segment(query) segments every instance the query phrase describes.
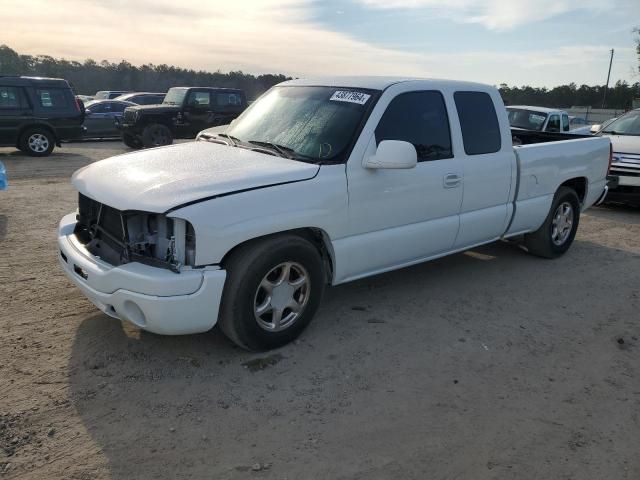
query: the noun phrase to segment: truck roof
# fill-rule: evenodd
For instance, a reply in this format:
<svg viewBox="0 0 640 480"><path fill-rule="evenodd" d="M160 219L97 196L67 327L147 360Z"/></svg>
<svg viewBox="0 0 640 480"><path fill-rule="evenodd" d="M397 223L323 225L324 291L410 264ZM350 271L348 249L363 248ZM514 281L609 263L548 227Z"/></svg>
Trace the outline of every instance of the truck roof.
<svg viewBox="0 0 640 480"><path fill-rule="evenodd" d="M523 109L538 112L549 114L552 113L566 113L566 111L564 110L552 108L544 107L533 106L521 105L509 105L505 107L508 109L512 108Z"/></svg>
<svg viewBox="0 0 640 480"><path fill-rule="evenodd" d="M489 85L474 82L458 81L452 80L409 77L377 76L332 76L330 77L313 77L305 79L297 79L284 82L278 85L289 86L322 86L339 87L358 88L378 90L383 90L395 84L416 81L429 83L432 88L440 88L446 86L457 86L461 88L477 87L485 88Z"/></svg>

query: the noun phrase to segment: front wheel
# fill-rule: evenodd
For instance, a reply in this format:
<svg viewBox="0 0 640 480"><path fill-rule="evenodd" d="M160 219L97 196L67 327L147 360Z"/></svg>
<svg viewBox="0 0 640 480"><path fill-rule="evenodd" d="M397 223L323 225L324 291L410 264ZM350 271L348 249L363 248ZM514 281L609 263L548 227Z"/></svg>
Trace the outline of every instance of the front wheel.
<svg viewBox="0 0 640 480"><path fill-rule="evenodd" d="M318 307L324 290L325 280L322 258L314 245L299 236L291 235L281 235L250 243L233 252L226 263L227 277L220 312L220 328L237 345L250 350L266 350L279 347L295 339L311 321Z"/></svg>
<svg viewBox="0 0 640 480"><path fill-rule="evenodd" d="M136 137L132 135L127 133L123 133L122 136L123 143L128 147L134 149L139 149L143 146L141 142Z"/></svg>
<svg viewBox="0 0 640 480"><path fill-rule="evenodd" d="M160 124L151 124L144 128L142 135L143 144L145 148L152 147L165 146L173 143L173 137L170 129L166 125Z"/></svg>
<svg viewBox="0 0 640 480"><path fill-rule="evenodd" d="M560 187L556 193L549 213L541 227L535 232L525 235L524 243L528 251L532 254L546 258L555 258L564 254L570 247L575 237L579 223L580 207L579 198L573 189L566 187Z"/></svg>

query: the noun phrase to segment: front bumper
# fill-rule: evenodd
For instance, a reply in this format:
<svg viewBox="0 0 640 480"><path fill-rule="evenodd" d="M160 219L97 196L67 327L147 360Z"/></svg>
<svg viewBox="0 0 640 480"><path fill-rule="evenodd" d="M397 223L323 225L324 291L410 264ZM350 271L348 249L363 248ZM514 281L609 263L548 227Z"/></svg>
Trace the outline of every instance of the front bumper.
<svg viewBox="0 0 640 480"><path fill-rule="evenodd" d="M93 255L78 241L73 233L76 222L74 213L62 218L58 233L59 262L67 276L101 311L115 318L128 321L143 329L157 334L174 335L198 333L211 329L216 323L226 275L225 271L215 267L207 267L203 269L186 269L179 273L134 262L115 267Z"/></svg>

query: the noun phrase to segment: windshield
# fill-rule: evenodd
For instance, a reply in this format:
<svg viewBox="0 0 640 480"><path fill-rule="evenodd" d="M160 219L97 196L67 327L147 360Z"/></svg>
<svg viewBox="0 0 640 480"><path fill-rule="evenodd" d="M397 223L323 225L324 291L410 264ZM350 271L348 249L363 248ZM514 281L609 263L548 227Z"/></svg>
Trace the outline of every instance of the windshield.
<svg viewBox="0 0 640 480"><path fill-rule="evenodd" d="M619 118L603 128L602 133L614 133L617 135L640 135L640 110L634 110Z"/></svg>
<svg viewBox="0 0 640 480"><path fill-rule="evenodd" d="M183 88L171 88L167 93L162 103L172 105L182 105L185 97L187 93L187 89Z"/></svg>
<svg viewBox="0 0 640 480"><path fill-rule="evenodd" d="M272 144L288 149L296 156L304 157L313 161L342 161L365 115L373 102L376 91L360 89L354 90L332 87L275 87L243 113L225 133L241 142Z"/></svg>
<svg viewBox="0 0 640 480"><path fill-rule="evenodd" d="M508 113L509 122L512 127L530 130L540 131L544 125L547 115L543 113L524 109L507 109Z"/></svg>
<svg viewBox="0 0 640 480"><path fill-rule="evenodd" d="M109 92L107 91L100 91L96 93L95 98L96 99L107 99L109 94Z"/></svg>

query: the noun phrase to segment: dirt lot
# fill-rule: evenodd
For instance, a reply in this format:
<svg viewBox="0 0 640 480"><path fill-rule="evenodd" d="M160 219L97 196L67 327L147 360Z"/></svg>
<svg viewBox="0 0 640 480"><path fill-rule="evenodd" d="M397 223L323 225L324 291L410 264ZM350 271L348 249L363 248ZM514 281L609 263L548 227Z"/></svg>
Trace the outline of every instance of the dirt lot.
<svg viewBox="0 0 640 480"><path fill-rule="evenodd" d="M0 198L0 478L51 479L392 479L640 479L640 210L617 207L593 209L583 216L575 245L566 256L553 262L531 257L511 244L501 243L408 269L330 289L315 321L298 342L269 354L256 355L234 348L219 332L188 337L159 337L101 315L64 277L57 266L55 235L58 219L75 208L76 196L68 181L73 169L124 150L118 143L67 144L48 159L31 159L2 148L0 158L8 168L10 187Z"/></svg>

